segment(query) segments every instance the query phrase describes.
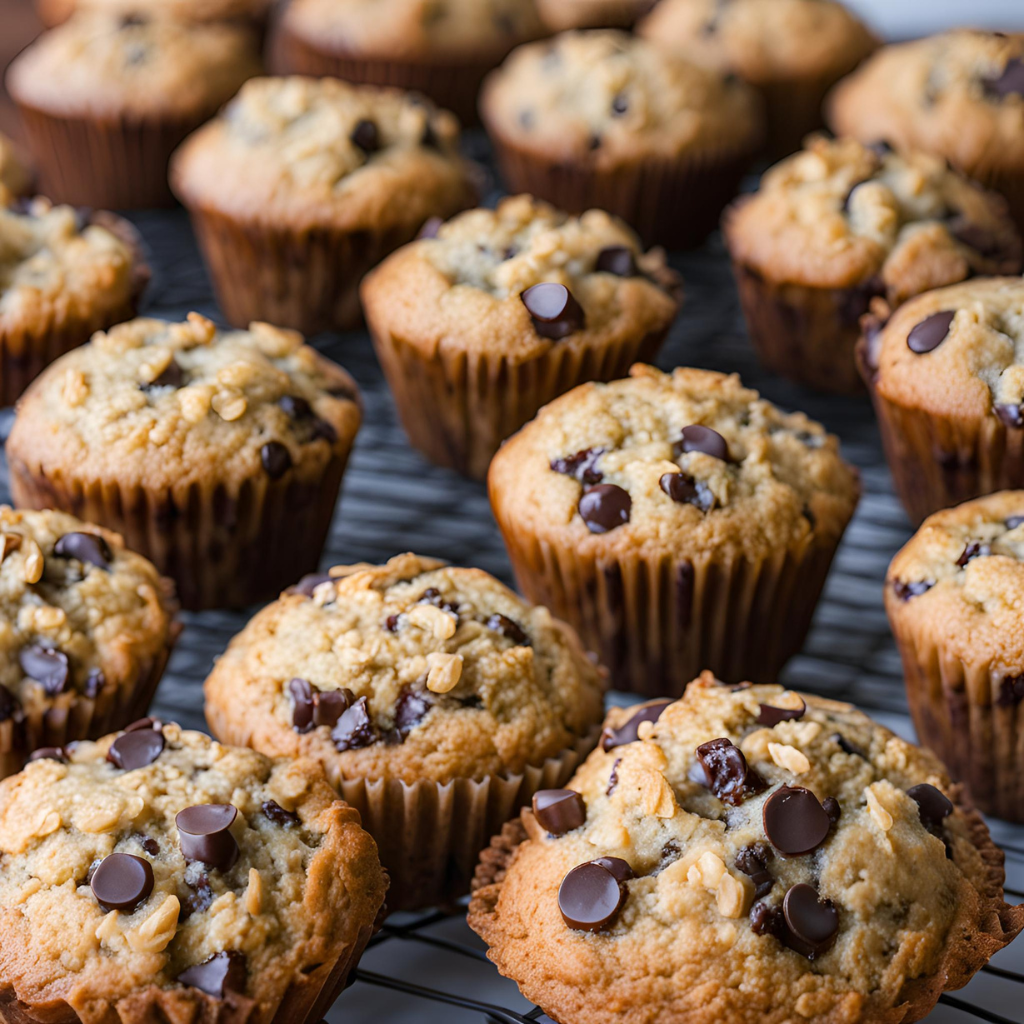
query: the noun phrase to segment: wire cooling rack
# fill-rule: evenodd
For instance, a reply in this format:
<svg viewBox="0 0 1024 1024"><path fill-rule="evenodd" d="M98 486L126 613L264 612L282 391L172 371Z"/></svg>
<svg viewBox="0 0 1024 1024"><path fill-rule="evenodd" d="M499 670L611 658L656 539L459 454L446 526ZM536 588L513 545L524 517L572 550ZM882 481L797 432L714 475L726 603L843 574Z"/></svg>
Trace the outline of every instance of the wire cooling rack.
<svg viewBox="0 0 1024 1024"><path fill-rule="evenodd" d="M804 410L841 437L845 456L861 470L865 494L837 556L805 648L786 668L783 679L790 686L853 702L902 735L912 738L898 659L883 612L880 592L887 563L912 532L894 495L867 398L818 397L759 370L746 338L723 245L716 235L698 252L673 256L672 263L685 277L686 306L657 362L664 368L685 364L734 372L783 408ZM366 333L315 337L314 345L350 370L362 389L366 411L322 564L381 561L406 549L485 569L512 584L508 562L488 505L485 487L428 464L408 446ZM328 1016L329 1024L482 1024L518 1024L549 1021L485 960L484 947L464 923L464 906L417 915L397 915L389 920L363 959L355 981ZM146 242L154 277L143 312L179 320L191 309L220 320L186 217L181 210L132 215ZM201 687L213 661L248 618L248 613L215 612L185 615L185 629L157 695L155 712L195 728L204 728ZM960 1024L973 1020L1007 1024L1024 1023L1024 944L1003 951L964 991L944 996L929 1024ZM1008 893L1024 900L1024 829L992 821L994 837L1007 848ZM488 164L485 141L476 134L467 139L471 155ZM0 499L7 499L6 463L0 466Z"/></svg>

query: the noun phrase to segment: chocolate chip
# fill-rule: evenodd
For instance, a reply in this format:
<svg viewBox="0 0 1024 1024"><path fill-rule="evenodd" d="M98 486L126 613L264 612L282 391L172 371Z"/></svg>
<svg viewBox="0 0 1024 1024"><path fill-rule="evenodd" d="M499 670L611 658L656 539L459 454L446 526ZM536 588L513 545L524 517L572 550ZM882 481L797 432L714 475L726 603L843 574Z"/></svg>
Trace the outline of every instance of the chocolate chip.
<svg viewBox="0 0 1024 1024"><path fill-rule="evenodd" d="M783 901L783 915L791 935L786 943L790 948L812 960L826 952L832 945L838 932L839 922L838 912L830 902L821 902L815 889L807 884L798 884L789 889Z"/></svg>
<svg viewBox="0 0 1024 1024"><path fill-rule="evenodd" d="M350 141L358 148L368 155L380 150L380 137L378 127L374 121L366 119L360 119L356 124L350 135Z"/></svg>
<svg viewBox="0 0 1024 1024"><path fill-rule="evenodd" d="M822 802L822 807L833 825L837 824L841 816L841 807L836 798L832 797L827 797Z"/></svg>
<svg viewBox="0 0 1024 1024"><path fill-rule="evenodd" d="M622 758L616 758L613 762L606 791L606 796L611 796L619 783L618 768L622 761Z"/></svg>
<svg viewBox="0 0 1024 1024"><path fill-rule="evenodd" d="M582 826L586 821L587 812L585 802L580 794L570 789L539 790L533 797L532 804L534 816L541 826L552 836L561 836Z"/></svg>
<svg viewBox="0 0 1024 1024"><path fill-rule="evenodd" d="M400 627L400 614L393 614L388 616L385 622L385 629L393 633L397 632Z"/></svg>
<svg viewBox="0 0 1024 1024"><path fill-rule="evenodd" d="M597 463L600 457L605 452L605 448L586 448L570 456L552 460L549 465L552 471L569 476L585 485L594 485L600 483L603 479L603 475L597 468Z"/></svg>
<svg viewBox="0 0 1024 1024"><path fill-rule="evenodd" d="M151 716L147 716L132 723L125 727L124 732L133 732L143 730L155 730L159 731L163 729L164 724L162 720Z"/></svg>
<svg viewBox="0 0 1024 1024"><path fill-rule="evenodd" d="M59 558L72 559L91 564L105 570L109 570L113 557L110 547L104 538L96 534L81 532L73 532L64 535L54 544L53 555Z"/></svg>
<svg viewBox="0 0 1024 1024"><path fill-rule="evenodd" d="M896 580L893 584L894 592L898 599L903 601L907 601L914 597L920 596L930 590L934 583L929 581L919 581L905 582Z"/></svg>
<svg viewBox="0 0 1024 1024"><path fill-rule="evenodd" d="M751 907L749 918L752 930L757 935L777 935L780 930L780 924L784 927L784 922L781 909L769 905L763 902L757 902Z"/></svg>
<svg viewBox="0 0 1024 1024"><path fill-rule="evenodd" d="M354 694L346 688L322 691L301 678L294 678L288 682L288 691L292 706L292 724L294 729L301 733L306 733L319 726L333 727L355 700Z"/></svg>
<svg viewBox="0 0 1024 1024"><path fill-rule="evenodd" d="M927 317L912 328L907 337L907 344L911 351L917 354L926 354L937 348L946 338L955 316L955 310L946 310L934 313Z"/></svg>
<svg viewBox="0 0 1024 1024"><path fill-rule="evenodd" d="M292 705L292 724L294 729L301 733L310 731L313 727L312 722L314 705L313 698L313 689L309 682L300 678L292 678L287 685L289 695Z"/></svg>
<svg viewBox="0 0 1024 1024"><path fill-rule="evenodd" d="M192 914L204 911L213 903L214 895L207 873L203 869L200 862L189 862L186 866L183 878L192 891L186 897L182 903L180 917L182 921L187 920Z"/></svg>
<svg viewBox="0 0 1024 1024"><path fill-rule="evenodd" d="M309 401L300 396L286 395L280 398L277 403L281 409L285 412L288 417L294 420L301 420L309 418L313 415L313 411Z"/></svg>
<svg viewBox="0 0 1024 1024"><path fill-rule="evenodd" d="M628 110L629 106L627 97L623 93L619 93L614 96L611 106L613 116L623 116Z"/></svg>
<svg viewBox="0 0 1024 1024"><path fill-rule="evenodd" d="M864 752L859 748L850 742L841 734L837 732L832 735L832 740L837 743L843 752L851 756L857 756L863 759L866 759Z"/></svg>
<svg viewBox="0 0 1024 1024"><path fill-rule="evenodd" d="M108 750L107 760L122 770L130 771L147 766L157 760L165 747L163 732L152 729L142 729L123 733L114 740Z"/></svg>
<svg viewBox="0 0 1024 1024"><path fill-rule="evenodd" d="M434 216L428 219L423 225L418 235L418 239L435 239L444 221L439 217Z"/></svg>
<svg viewBox="0 0 1024 1024"><path fill-rule="evenodd" d="M29 763L39 760L54 760L67 765L68 759L67 752L61 747L49 746L40 748L31 753L28 759Z"/></svg>
<svg viewBox="0 0 1024 1024"><path fill-rule="evenodd" d="M595 271L609 273L619 277L626 278L638 276L638 269L633 251L625 246L611 246L604 248L599 252L595 267Z"/></svg>
<svg viewBox="0 0 1024 1024"><path fill-rule="evenodd" d="M603 731L601 737L601 748L606 751L638 740L638 731L641 724L645 722L656 723L668 706L675 702L669 699L655 701L642 707L624 724L618 728L606 727Z"/></svg>
<svg viewBox="0 0 1024 1024"><path fill-rule="evenodd" d="M995 259L1004 255L1003 246L992 231L973 222L964 213L955 213L946 222L946 226L951 236L983 257Z"/></svg>
<svg viewBox="0 0 1024 1024"><path fill-rule="evenodd" d="M279 479L292 465L291 455L284 445L276 441L270 441L263 445L260 451L261 462L266 473L272 480Z"/></svg>
<svg viewBox="0 0 1024 1024"><path fill-rule="evenodd" d="M998 403L993 406L994 411L1002 423L1007 427L1013 429L1019 429L1024 428L1024 404L1016 403Z"/></svg>
<svg viewBox="0 0 1024 1024"><path fill-rule="evenodd" d="M240 855L238 845L229 828L237 816L237 809L231 804L204 804L187 807L177 814L175 820L182 854L187 860L200 861L211 868L227 871L234 865Z"/></svg>
<svg viewBox="0 0 1024 1024"><path fill-rule="evenodd" d="M958 567L963 568L973 559L979 557L989 557L992 553L990 545L981 542L973 541L968 543L956 563Z"/></svg>
<svg viewBox="0 0 1024 1024"><path fill-rule="evenodd" d="M401 690L397 701L394 716L394 724L400 735L403 740L413 729L420 724L434 704L428 692L415 688L407 683Z"/></svg>
<svg viewBox="0 0 1024 1024"><path fill-rule="evenodd" d="M585 315L583 310L566 286L552 282L546 282L534 285L523 292L520 297L531 317L537 334L550 340L560 340L585 328Z"/></svg>
<svg viewBox="0 0 1024 1024"><path fill-rule="evenodd" d="M801 704L800 708L782 708L764 704L759 704L758 724L771 728L782 722L800 720L805 715L807 708L806 703L800 698Z"/></svg>
<svg viewBox="0 0 1024 1024"><path fill-rule="evenodd" d="M755 887L755 900L759 900L768 894L774 886L774 878L767 869L768 865L774 858L774 853L768 844L761 842L756 842L740 850L737 854L735 864L738 869L751 878L751 882Z"/></svg>
<svg viewBox="0 0 1024 1024"><path fill-rule="evenodd" d="M940 830L943 825L944 819L953 813L954 805L940 790L927 783L917 785L908 790L907 794L918 804L920 821L929 831Z"/></svg>
<svg viewBox="0 0 1024 1024"><path fill-rule="evenodd" d="M528 646L530 642L527 635L518 623L501 613L493 613L487 621L487 629L500 633L518 646Z"/></svg>
<svg viewBox="0 0 1024 1024"><path fill-rule="evenodd" d="M331 734L335 746L338 751L363 748L376 742L377 738L376 731L370 717L367 705L367 698L363 697L350 706L339 719Z"/></svg>
<svg viewBox="0 0 1024 1024"><path fill-rule="evenodd" d="M157 841L150 837L145 835L140 835L138 838L140 846L145 852L154 857L158 855L160 851L160 847Z"/></svg>
<svg viewBox="0 0 1024 1024"><path fill-rule="evenodd" d="M1018 58L1011 58L997 78L982 78L983 89L988 97L1000 100L1012 95L1024 95L1024 63Z"/></svg>
<svg viewBox="0 0 1024 1024"><path fill-rule="evenodd" d="M90 884L94 895L105 911L116 910L132 913L151 893L154 886L154 878L151 864L145 859L129 854L115 853L108 856L101 862L92 875Z"/></svg>
<svg viewBox="0 0 1024 1024"><path fill-rule="evenodd" d="M60 651L37 644L22 648L19 654L19 663L26 676L41 684L45 692L52 697L64 692L69 676L69 665L67 655Z"/></svg>
<svg viewBox="0 0 1024 1024"><path fill-rule="evenodd" d="M822 844L828 836L832 822L822 805L811 791L801 787L791 787L783 785L765 801L763 808L763 824L766 835L774 847L786 856L799 856L812 852Z"/></svg>
<svg viewBox="0 0 1024 1024"><path fill-rule="evenodd" d="M673 446L677 456L685 453L698 452L726 462L730 461L728 445L724 437L712 428L697 424L693 424L683 428L680 439Z"/></svg>
<svg viewBox="0 0 1024 1024"><path fill-rule="evenodd" d="M571 870L563 879L558 892L558 903L564 921L569 928L590 932L599 932L611 924L619 912L627 897L627 891L623 882L633 875L628 865L616 858L601 858L597 860L581 864Z"/></svg>
<svg viewBox="0 0 1024 1024"><path fill-rule="evenodd" d="M1024 515L1015 515L1006 519L1004 524L1007 530L1012 530L1024 524Z"/></svg>
<svg viewBox="0 0 1024 1024"><path fill-rule="evenodd" d="M268 800L262 803L261 809L265 817L274 824L283 827L294 825L299 823L299 817L294 813L286 810L273 800Z"/></svg>
<svg viewBox="0 0 1024 1024"><path fill-rule="evenodd" d="M603 534L629 522L632 502L629 493L619 486L612 484L599 484L591 487L584 492L579 501L578 510L584 522L592 533Z"/></svg>
<svg viewBox="0 0 1024 1024"><path fill-rule="evenodd" d="M106 678L104 672L98 668L89 669L85 682L83 690L84 696L90 699L95 699L106 685Z"/></svg>
<svg viewBox="0 0 1024 1024"><path fill-rule="evenodd" d="M660 478L659 484L663 492L669 496L673 502L692 505L705 513L710 511L716 506L716 499L714 494L706 484L683 472L672 472L663 474Z"/></svg>
<svg viewBox="0 0 1024 1024"><path fill-rule="evenodd" d="M148 383L143 383L139 385L140 390L147 392L157 389L167 387L176 389L181 387L185 382L185 372L173 357L168 365L158 376Z"/></svg>
<svg viewBox="0 0 1024 1024"><path fill-rule="evenodd" d="M700 745L696 750L697 767L702 776L696 779L724 802L738 807L748 796L761 792L766 788L766 784L757 772L749 767L742 752L726 738L719 738Z"/></svg>
<svg viewBox="0 0 1024 1024"><path fill-rule="evenodd" d="M316 588L322 584L331 582L333 578L329 573L312 573L303 576L298 583L291 588L291 592L308 598L312 596Z"/></svg>
<svg viewBox="0 0 1024 1024"><path fill-rule="evenodd" d="M223 999L227 992L245 993L248 966L244 954L236 951L223 951L213 955L201 963L188 968L178 975L176 980L184 985L195 988L217 999Z"/></svg>
<svg viewBox="0 0 1024 1024"><path fill-rule="evenodd" d="M297 424L306 426L309 432L309 440L323 439L333 444L337 439L337 433L332 424L316 416L310 402L300 396L284 395L278 402L279 407Z"/></svg>
<svg viewBox="0 0 1024 1024"><path fill-rule="evenodd" d="M1001 680L999 693L996 699L997 706L1004 707L1014 707L1024 701L1024 676L1005 677Z"/></svg>

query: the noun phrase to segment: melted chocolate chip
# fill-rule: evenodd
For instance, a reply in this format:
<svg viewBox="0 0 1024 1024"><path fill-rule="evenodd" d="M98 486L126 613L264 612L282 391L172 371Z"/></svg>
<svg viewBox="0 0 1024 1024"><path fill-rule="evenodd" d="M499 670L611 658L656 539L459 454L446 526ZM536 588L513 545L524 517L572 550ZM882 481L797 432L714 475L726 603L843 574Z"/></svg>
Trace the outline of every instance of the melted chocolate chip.
<svg viewBox="0 0 1024 1024"><path fill-rule="evenodd" d="M789 889L783 901L783 915L790 934L783 943L812 961L830 949L838 932L839 922L838 912L830 902L820 902L816 889L806 884L798 884Z"/></svg>
<svg viewBox="0 0 1024 1024"><path fill-rule="evenodd" d="M674 450L677 455L694 452L699 452L728 463L730 459L727 442L723 436L711 428L702 425L694 424L683 428L680 439L674 445Z"/></svg>
<svg viewBox="0 0 1024 1024"><path fill-rule="evenodd" d="M91 564L105 570L109 570L113 557L110 547L104 538L96 534L81 532L73 532L64 535L54 544L53 555L59 558L72 559Z"/></svg>
<svg viewBox="0 0 1024 1024"><path fill-rule="evenodd" d="M764 704L759 704L758 724L771 728L782 722L800 720L806 712L807 706L801 697L801 706L797 708L782 708Z"/></svg>
<svg viewBox="0 0 1024 1024"><path fill-rule="evenodd" d="M215 954L201 963L188 968L178 975L176 980L184 985L195 988L217 999L223 999L227 992L244 993L247 979L247 965L245 955L236 951L224 951Z"/></svg>
<svg viewBox="0 0 1024 1024"><path fill-rule="evenodd" d="M286 810L273 800L268 800L262 803L261 809L265 817L274 824L278 826L285 827L298 824L300 819L295 813Z"/></svg>
<svg viewBox="0 0 1024 1024"><path fill-rule="evenodd" d="M627 863L616 858L601 858L576 866L564 878L558 891L558 903L564 921L569 928L590 932L600 932L614 921L627 897L627 891L623 883L633 874Z"/></svg>
<svg viewBox="0 0 1024 1024"><path fill-rule="evenodd" d="M182 854L187 860L200 861L211 868L228 871L238 859L239 847L229 828L237 816L237 810L232 804L206 804L187 807L178 813L175 818Z"/></svg>
<svg viewBox="0 0 1024 1024"><path fill-rule="evenodd" d="M961 568L965 567L972 559L979 557L989 557L992 553L990 545L980 542L972 541L967 544L963 552L955 564Z"/></svg>
<svg viewBox="0 0 1024 1024"><path fill-rule="evenodd" d="M180 920L187 920L192 914L204 911L213 903L214 895L208 877L200 862L188 862L184 874L184 880L192 891L187 895L181 905Z"/></svg>
<svg viewBox="0 0 1024 1024"><path fill-rule="evenodd" d="M856 756L866 760L864 752L862 750L851 743L841 734L837 732L833 734L831 738L836 742L844 753L851 756Z"/></svg>
<svg viewBox="0 0 1024 1024"><path fill-rule="evenodd" d="M292 705L292 723L295 730L301 733L308 732L319 726L333 727L355 700L354 694L346 688L322 691L303 679L295 678L288 682L288 690Z"/></svg>
<svg viewBox="0 0 1024 1024"><path fill-rule="evenodd" d="M756 842L742 849L737 853L735 864L738 869L750 877L755 889L755 900L759 900L768 894L774 886L774 878L768 870L768 865L774 858L774 853L768 844L761 842Z"/></svg>
<svg viewBox="0 0 1024 1024"><path fill-rule="evenodd" d="M486 622L487 628L504 636L518 646L528 646L530 642L527 635L519 624L510 618L500 613L493 613Z"/></svg>
<svg viewBox="0 0 1024 1024"><path fill-rule="evenodd" d="M313 593L317 587L325 583L331 582L333 578L329 573L312 573L304 576L291 588L291 592L306 597L312 597Z"/></svg>
<svg viewBox="0 0 1024 1024"><path fill-rule="evenodd" d="M262 465L267 475L273 480L279 479L292 465L291 455L284 445L276 441L270 441L263 445L260 451Z"/></svg>
<svg viewBox="0 0 1024 1024"><path fill-rule="evenodd" d="M757 772L749 767L742 752L726 738L719 738L700 745L696 750L697 766L702 775L698 780L723 802L736 806L742 803L747 797L762 792L767 785Z"/></svg>
<svg viewBox="0 0 1024 1024"><path fill-rule="evenodd" d="M662 475L659 481L660 489L675 502L692 505L704 513L711 511L716 505L716 497L706 484L683 472L670 472Z"/></svg>
<svg viewBox="0 0 1024 1024"><path fill-rule="evenodd" d="M165 742L162 731L151 729L140 729L123 733L115 739L108 750L107 760L120 769L127 771L135 770L147 766L157 760L164 748Z"/></svg>
<svg viewBox="0 0 1024 1024"><path fill-rule="evenodd" d="M827 797L822 802L822 807L833 825L837 824L841 816L841 807L836 798L832 797Z"/></svg>
<svg viewBox="0 0 1024 1024"><path fill-rule="evenodd" d="M763 809L763 822L765 833L775 849L788 857L804 855L817 849L827 838L833 822L817 798L811 791L801 787L791 787L783 785L766 800Z"/></svg>
<svg viewBox="0 0 1024 1024"><path fill-rule="evenodd" d="M937 348L946 338L955 316L955 310L945 310L932 314L914 326L908 334L907 344L911 351L917 354L926 354Z"/></svg>
<svg viewBox="0 0 1024 1024"><path fill-rule="evenodd" d="M350 141L358 148L367 154L377 152L380 148L380 137L378 127L374 121L366 119L360 119L356 124L350 135Z"/></svg>
<svg viewBox="0 0 1024 1024"><path fill-rule="evenodd" d="M595 267L596 272L609 273L622 278L635 277L639 273L633 251L625 246L610 246L602 249L598 255Z"/></svg>
<svg viewBox="0 0 1024 1024"><path fill-rule="evenodd" d="M33 762L39 760L54 760L66 764L68 763L68 757L67 752L61 747L50 746L39 748L31 753L27 762Z"/></svg>
<svg viewBox="0 0 1024 1024"><path fill-rule="evenodd" d="M141 835L137 838L142 849L151 856L156 857L160 852L160 847L158 842L149 836Z"/></svg>
<svg viewBox="0 0 1024 1024"><path fill-rule="evenodd" d="M1018 403L998 403L993 405L993 409L999 419L1007 428L1016 429L1024 428L1024 404Z"/></svg>
<svg viewBox="0 0 1024 1024"><path fill-rule="evenodd" d="M400 692L396 705L394 717L394 725L403 740L412 730L422 722L434 703L428 692L406 684Z"/></svg>
<svg viewBox="0 0 1024 1024"><path fill-rule="evenodd" d="M307 429L309 442L321 438L333 444L337 439L337 433L332 424L316 416L310 403L300 396L286 395L279 399L278 404L291 420Z"/></svg>
<svg viewBox="0 0 1024 1024"><path fill-rule="evenodd" d="M907 601L914 597L920 596L927 592L934 584L929 581L917 581L905 582L896 580L893 584L894 592L898 599L903 601Z"/></svg>
<svg viewBox="0 0 1024 1024"><path fill-rule="evenodd" d="M153 380L139 385L140 390L147 392L166 387L178 389L185 383L185 372L173 357L166 368Z"/></svg>
<svg viewBox="0 0 1024 1024"><path fill-rule="evenodd" d="M603 479L603 475L597 468L597 463L600 457L605 452L605 448L586 448L570 456L553 460L549 464L552 471L572 477L584 485L594 485L600 483Z"/></svg>
<svg viewBox="0 0 1024 1024"><path fill-rule="evenodd" d="M619 783L618 768L622 761L622 758L616 758L613 762L606 791L606 796L611 796Z"/></svg>
<svg viewBox="0 0 1024 1024"><path fill-rule="evenodd" d="M154 730L161 731L164 725L163 721L157 718L151 716L147 716L130 724L125 727L124 732L133 732L141 730Z"/></svg>
<svg viewBox="0 0 1024 1024"><path fill-rule="evenodd" d="M952 803L940 790L927 783L917 785L908 790L907 794L918 804L920 820L927 830L934 832L941 831L946 817L953 813L954 807Z"/></svg>
<svg viewBox="0 0 1024 1024"><path fill-rule="evenodd" d="M369 714L367 700L364 696L349 707L339 719L331 734L335 746L338 751L363 748L377 742L377 733Z"/></svg>
<svg viewBox="0 0 1024 1024"><path fill-rule="evenodd" d="M592 533L603 534L629 522L632 502L629 493L617 485L611 484L597 484L586 490L580 498L578 509L582 519Z"/></svg>
<svg viewBox="0 0 1024 1024"><path fill-rule="evenodd" d="M996 78L982 78L982 84L986 95L990 98L1000 100L1012 95L1024 95L1024 63L1018 58L1011 58L1007 63L1001 73Z"/></svg>
<svg viewBox="0 0 1024 1024"><path fill-rule="evenodd" d="M608 751L616 747L628 744L638 740L638 731L641 724L645 722L656 723L666 708L674 702L669 699L653 702L640 708L627 722L618 728L606 727L602 733L600 743L603 750Z"/></svg>
<svg viewBox="0 0 1024 1024"><path fill-rule="evenodd" d="M534 815L539 824L552 836L561 836L582 826L586 821L586 806L581 794L569 789L540 790L533 795L532 806Z"/></svg>
<svg viewBox="0 0 1024 1024"><path fill-rule="evenodd" d="M560 340L584 328L585 324L584 311L568 289L563 285L551 282L546 282L531 286L519 296L530 315L537 334L550 340Z"/></svg>
<svg viewBox="0 0 1024 1024"><path fill-rule="evenodd" d="M69 678L69 665L67 655L60 651L37 644L22 648L19 654L19 663L25 675L39 683L48 695L54 696L64 691Z"/></svg>
<svg viewBox="0 0 1024 1024"><path fill-rule="evenodd" d="M94 895L105 911L118 910L130 913L149 897L154 887L154 878L151 864L142 858L127 854L115 853L106 857L93 872L90 884Z"/></svg>

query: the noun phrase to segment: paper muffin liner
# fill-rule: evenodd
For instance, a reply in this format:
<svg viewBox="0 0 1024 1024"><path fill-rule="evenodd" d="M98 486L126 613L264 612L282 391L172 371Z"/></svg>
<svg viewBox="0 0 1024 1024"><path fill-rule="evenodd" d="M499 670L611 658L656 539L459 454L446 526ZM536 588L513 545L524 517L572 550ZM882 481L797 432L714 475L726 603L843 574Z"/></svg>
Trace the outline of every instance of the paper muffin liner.
<svg viewBox="0 0 1024 1024"><path fill-rule="evenodd" d="M492 119L487 126L506 188L511 194L529 193L573 214L597 207L621 218L637 231L647 246L661 244L671 249L696 247L717 226L721 212L738 191L740 181L757 150L760 138L731 150L688 155L675 159L641 158L630 164L605 169L585 161L568 163L549 160L504 138Z"/></svg>
<svg viewBox="0 0 1024 1024"><path fill-rule="evenodd" d="M215 466L209 479L174 490L142 487L123 487L116 481L83 480L75 475L73 466L58 467L47 473L8 452L11 489L17 508L56 508L120 533L127 547L149 558L163 574L174 579L182 606L190 610L245 606L274 597L304 574L317 570L354 438L339 438L322 473L313 478L301 479L297 467L275 482L259 469L255 475L228 483L217 479Z"/></svg>
<svg viewBox="0 0 1024 1024"><path fill-rule="evenodd" d="M592 380L608 381L626 376L633 363L652 363L668 333L668 328L599 345L565 341L553 344L537 358L516 362L498 351L472 352L441 349L426 358L422 347L386 330L368 314L369 326L377 355L387 378L398 413L410 443L433 462L478 479L485 479L489 463L500 444L528 421L544 405L579 384Z"/></svg>
<svg viewBox="0 0 1024 1024"><path fill-rule="evenodd" d="M609 672L612 688L648 696L680 696L689 682L707 668L725 682L773 683L785 662L802 647L840 537L812 537L761 561L707 557L698 562L680 561L669 553L647 555L640 549L610 547L600 556L529 535L504 516L499 495L491 491L491 503L522 594L531 602L544 605L577 630L586 648L596 651Z"/></svg>

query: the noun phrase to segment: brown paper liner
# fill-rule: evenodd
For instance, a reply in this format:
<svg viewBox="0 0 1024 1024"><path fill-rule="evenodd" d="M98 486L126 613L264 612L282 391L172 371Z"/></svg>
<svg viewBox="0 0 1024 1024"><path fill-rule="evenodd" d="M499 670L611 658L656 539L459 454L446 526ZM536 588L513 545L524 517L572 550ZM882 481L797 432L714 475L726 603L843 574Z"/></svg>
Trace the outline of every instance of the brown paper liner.
<svg viewBox="0 0 1024 1024"><path fill-rule="evenodd" d="M191 610L244 606L274 597L295 580L317 568L330 525L353 439L339 440L321 476L302 481L294 469L275 482L262 473L228 485L215 477L175 490L120 487L116 482L88 481L74 477L74 466L52 471L49 475L8 452L11 489L17 508L57 508L122 534L127 547L149 558L164 575L174 578L182 606Z"/></svg>
<svg viewBox="0 0 1024 1024"><path fill-rule="evenodd" d="M484 479L491 459L504 439L512 435L550 401L586 380L610 381L627 375L632 364L652 362L668 334L668 328L602 345L556 343L535 359L515 363L499 352L475 352L440 350L426 358L421 347L386 330L368 314L369 325L377 355L387 378L397 410L410 443L433 462L478 479Z"/></svg>

